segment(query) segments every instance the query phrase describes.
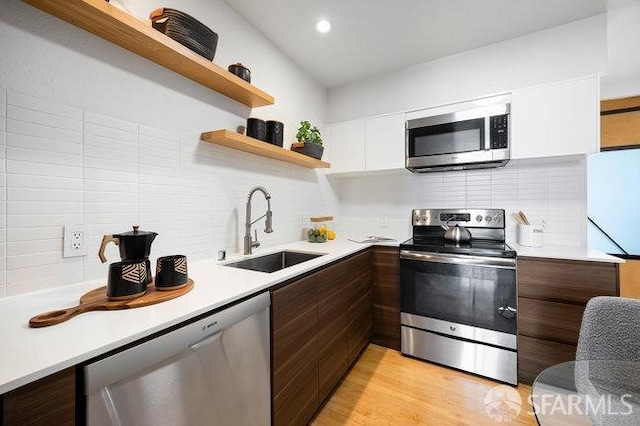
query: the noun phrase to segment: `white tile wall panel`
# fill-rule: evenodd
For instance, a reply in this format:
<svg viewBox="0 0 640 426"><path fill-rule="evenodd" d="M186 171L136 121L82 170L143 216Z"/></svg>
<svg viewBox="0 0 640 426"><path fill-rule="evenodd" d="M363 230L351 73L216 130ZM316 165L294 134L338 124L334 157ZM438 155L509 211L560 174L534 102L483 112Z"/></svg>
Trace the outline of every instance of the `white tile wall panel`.
<svg viewBox="0 0 640 426"><path fill-rule="evenodd" d="M102 264L97 256L98 251L103 235L129 231L133 225L137 225L139 220L138 195L138 124L86 111L85 110L83 127L84 131L83 145L84 151L84 188L83 221L89 233L87 249L89 254L84 259L84 281L107 280L108 264L120 260L117 248L112 243L106 253L108 263Z"/></svg>
<svg viewBox="0 0 640 426"><path fill-rule="evenodd" d="M466 208L466 179L465 172L456 172L447 172L447 175L443 176L443 199L442 208Z"/></svg>
<svg viewBox="0 0 640 426"><path fill-rule="evenodd" d="M563 163L533 163L513 161L503 168L468 171L386 176L383 181L378 177L360 177L341 180L339 194L342 218L342 223L349 232L357 234L370 233L408 235L410 219L409 214L412 208L426 208L487 207L505 209L507 241L515 241L517 228L511 213L523 209L532 222L546 221L545 244L572 245L586 245L586 168L584 160L576 160ZM379 225L383 214L389 215L390 226L384 228ZM391 196L386 190L390 187L395 187L395 194ZM388 194L390 198L386 199L380 195Z"/></svg>
<svg viewBox="0 0 640 426"><path fill-rule="evenodd" d="M6 295L6 206L7 192L6 187L7 183L6 168L6 117L7 113L6 96L6 91L0 88L0 298L7 296Z"/></svg>
<svg viewBox="0 0 640 426"><path fill-rule="evenodd" d="M72 143L82 143L82 132L78 132L66 129L47 126L11 119L10 115L7 119L7 132L37 137L48 140L57 140Z"/></svg>
<svg viewBox="0 0 640 426"><path fill-rule="evenodd" d="M36 124L40 126L47 126L52 128L63 129L78 132L82 131L82 122L76 118L70 118L58 115L53 113L43 112L39 110L30 109L15 105L7 105L7 116L11 117L14 120L18 120L24 123L29 123Z"/></svg>
<svg viewBox="0 0 640 426"><path fill-rule="evenodd" d="M139 132L139 217L140 226L147 230L151 230L159 234L153 243L151 256L152 260L164 255L178 254L180 249L179 245L180 235L179 228L180 212L178 200L180 194L179 181L179 132L153 128L140 125Z"/></svg>
<svg viewBox="0 0 640 426"><path fill-rule="evenodd" d="M46 100L14 92L7 92L6 98L8 105L13 105L32 110L50 114L64 118L69 118L81 121L83 118L83 113L80 109Z"/></svg>
<svg viewBox="0 0 640 426"><path fill-rule="evenodd" d="M38 252L57 252L60 248L60 242L54 238L50 239L38 240L28 240L8 241L6 247L6 251L12 255L16 256L27 255Z"/></svg>
<svg viewBox="0 0 640 426"><path fill-rule="evenodd" d="M128 121L88 111L84 111L83 119L85 128L91 129L88 133L115 139L129 140L135 143L136 139L130 135L137 135L138 129L138 124Z"/></svg>
<svg viewBox="0 0 640 426"><path fill-rule="evenodd" d="M72 283L82 276L82 259L62 259L62 232L56 231L68 223L82 223L82 198L83 158L81 110L9 92L7 96L6 177L6 208L2 209L6 214L6 295Z"/></svg>
<svg viewBox="0 0 640 426"><path fill-rule="evenodd" d="M200 133L185 131L180 133L179 150L179 193L176 199L179 205L179 226L181 237L179 248L181 253L194 260L213 255L214 251L210 243L214 237L212 227L215 222L213 215L213 162L211 144L199 140Z"/></svg>
<svg viewBox="0 0 640 426"><path fill-rule="evenodd" d="M7 296L42 290L53 287L75 284L83 280L82 266L83 262L83 258L68 258L58 263L11 270L7 267L7 287L6 292Z"/></svg>
<svg viewBox="0 0 640 426"><path fill-rule="evenodd" d="M9 157L7 159L7 180L12 182L21 181L23 176L25 179L36 176L41 177L64 178L77 179L82 183L83 171L82 167L72 166L62 164L52 164L24 161L19 161ZM12 179L12 174L15 177Z"/></svg>
<svg viewBox="0 0 640 426"><path fill-rule="evenodd" d="M466 200L467 208L489 208L491 204L491 173L489 173L478 171L470 171L466 173Z"/></svg>
<svg viewBox="0 0 640 426"><path fill-rule="evenodd" d="M2 89L0 89L0 132L4 132L6 129L6 112L7 108L6 101L6 91Z"/></svg>

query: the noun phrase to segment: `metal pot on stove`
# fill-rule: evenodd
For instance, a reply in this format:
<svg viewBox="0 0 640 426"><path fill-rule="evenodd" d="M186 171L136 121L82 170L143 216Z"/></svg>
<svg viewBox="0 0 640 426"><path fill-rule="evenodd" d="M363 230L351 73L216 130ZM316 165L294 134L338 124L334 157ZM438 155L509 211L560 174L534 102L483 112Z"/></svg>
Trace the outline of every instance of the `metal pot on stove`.
<svg viewBox="0 0 640 426"><path fill-rule="evenodd" d="M471 235L470 231L466 228L457 224L451 228L448 224L451 219L445 224L441 225L444 230L445 230L444 237L445 240L457 243L468 243L471 239Z"/></svg>

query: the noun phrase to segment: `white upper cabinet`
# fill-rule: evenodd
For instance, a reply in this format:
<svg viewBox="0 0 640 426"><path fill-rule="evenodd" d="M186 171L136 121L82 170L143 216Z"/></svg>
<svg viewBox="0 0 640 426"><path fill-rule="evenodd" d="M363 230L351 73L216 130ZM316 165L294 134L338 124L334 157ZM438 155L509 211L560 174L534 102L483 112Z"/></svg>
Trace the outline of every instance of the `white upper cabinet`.
<svg viewBox="0 0 640 426"><path fill-rule="evenodd" d="M596 153L599 149L599 82L596 76L587 78L566 81L514 90L512 94L511 109L511 159L520 159Z"/></svg>
<svg viewBox="0 0 640 426"><path fill-rule="evenodd" d="M365 124L364 120L355 120L330 126L328 143L329 147L331 167L327 172L334 173L365 171Z"/></svg>
<svg viewBox="0 0 640 426"><path fill-rule="evenodd" d="M396 169L401 169L405 167L405 114L402 113L371 118L365 121L365 167L366 171Z"/></svg>
<svg viewBox="0 0 640 426"><path fill-rule="evenodd" d="M405 167L404 135L405 113L375 117L364 120L360 119L329 126L324 130L323 134L326 141L325 151L329 154L324 158L332 164L327 173L359 172L380 170L401 169Z"/></svg>

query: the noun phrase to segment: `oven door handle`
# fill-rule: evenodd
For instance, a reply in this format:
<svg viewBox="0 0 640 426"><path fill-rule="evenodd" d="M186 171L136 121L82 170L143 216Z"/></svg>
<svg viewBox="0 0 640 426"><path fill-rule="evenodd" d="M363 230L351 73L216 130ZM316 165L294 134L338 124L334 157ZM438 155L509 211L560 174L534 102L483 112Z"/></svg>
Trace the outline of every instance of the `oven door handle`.
<svg viewBox="0 0 640 426"><path fill-rule="evenodd" d="M403 259L424 262L453 264L488 267L504 269L516 269L516 260L512 258L502 258L478 256L466 255L434 253L426 252L420 252L405 250L400 250L400 258Z"/></svg>

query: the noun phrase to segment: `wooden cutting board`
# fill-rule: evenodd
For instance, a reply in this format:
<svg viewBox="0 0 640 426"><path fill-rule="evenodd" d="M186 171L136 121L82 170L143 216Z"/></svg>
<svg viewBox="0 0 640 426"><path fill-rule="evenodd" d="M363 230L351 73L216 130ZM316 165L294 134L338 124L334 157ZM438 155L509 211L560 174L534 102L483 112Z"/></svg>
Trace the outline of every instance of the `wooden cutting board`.
<svg viewBox="0 0 640 426"><path fill-rule="evenodd" d="M29 320L29 327L33 328L37 328L49 326L61 323L79 314L90 311L113 310L120 310L137 308L152 305L176 298L185 294L192 290L194 286L193 280L189 279L186 286L175 290L165 290L161 291L157 290L153 283L147 287L147 292L143 295L133 299L114 301L108 299L106 292L106 286L95 289L83 295L78 306L68 308L49 312L38 315Z"/></svg>

